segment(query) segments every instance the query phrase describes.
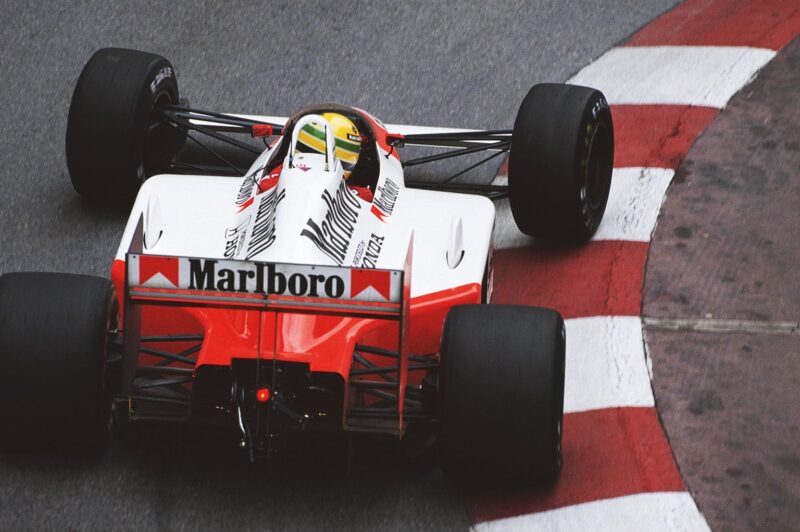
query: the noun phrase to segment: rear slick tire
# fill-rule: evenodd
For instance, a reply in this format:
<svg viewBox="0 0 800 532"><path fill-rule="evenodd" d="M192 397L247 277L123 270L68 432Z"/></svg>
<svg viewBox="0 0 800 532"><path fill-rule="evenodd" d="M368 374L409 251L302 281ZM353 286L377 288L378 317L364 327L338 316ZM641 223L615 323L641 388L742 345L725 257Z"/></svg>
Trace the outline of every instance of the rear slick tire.
<svg viewBox="0 0 800 532"><path fill-rule="evenodd" d="M109 331L116 328L117 304L112 284L106 279L81 275L46 273L11 273L0 277L0 418L3 424L0 448L10 450L54 449L92 453L101 451L107 442L111 400L111 391L106 372Z"/></svg>
<svg viewBox="0 0 800 532"><path fill-rule="evenodd" d="M442 343L437 416L439 420L438 449L439 463L447 476L461 482L544 484L553 482L558 476L561 466L561 431L563 414L565 343L563 319L555 310L507 305L465 305L453 307L445 320Z"/></svg>

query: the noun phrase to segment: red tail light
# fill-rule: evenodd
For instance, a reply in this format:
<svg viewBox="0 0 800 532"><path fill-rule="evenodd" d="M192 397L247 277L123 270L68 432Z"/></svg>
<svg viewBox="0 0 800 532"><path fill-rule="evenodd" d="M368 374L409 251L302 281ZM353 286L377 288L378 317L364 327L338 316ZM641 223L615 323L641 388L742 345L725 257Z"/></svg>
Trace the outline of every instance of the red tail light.
<svg viewBox="0 0 800 532"><path fill-rule="evenodd" d="M268 401L270 396L270 390L267 388L262 388L258 390L257 389L256 396L257 400L260 402L264 403Z"/></svg>

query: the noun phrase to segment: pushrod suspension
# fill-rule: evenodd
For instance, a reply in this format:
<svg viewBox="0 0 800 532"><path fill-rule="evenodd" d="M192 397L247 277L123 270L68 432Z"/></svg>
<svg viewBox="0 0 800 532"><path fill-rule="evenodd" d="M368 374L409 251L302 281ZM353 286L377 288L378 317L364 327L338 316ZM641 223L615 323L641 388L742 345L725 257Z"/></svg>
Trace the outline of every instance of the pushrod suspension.
<svg viewBox="0 0 800 532"><path fill-rule="evenodd" d="M444 153L432 155L409 160L402 163L406 167L422 164L470 154L488 150L499 150L506 151L511 144L511 140L498 141L500 142L489 143L469 148L448 151Z"/></svg>

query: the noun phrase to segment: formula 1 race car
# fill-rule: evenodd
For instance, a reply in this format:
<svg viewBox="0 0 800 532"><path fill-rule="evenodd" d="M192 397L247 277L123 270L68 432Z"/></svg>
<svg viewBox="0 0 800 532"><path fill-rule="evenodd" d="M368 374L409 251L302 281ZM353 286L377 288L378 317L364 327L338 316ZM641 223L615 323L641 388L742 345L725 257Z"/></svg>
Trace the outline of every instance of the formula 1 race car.
<svg viewBox="0 0 800 532"><path fill-rule="evenodd" d="M600 91L561 84L535 85L523 100L512 130L468 130L386 125L362 109L332 104L313 105L287 118L225 114L193 109L180 99L173 65L160 56L126 49L102 49L89 60L76 83L68 118L65 155L76 192L98 204L134 205L111 269L111 279L49 273L11 273L0 277L0 414L4 422L2 448L102 449L109 426L125 434L144 424L177 423L220 426L253 460L277 454L307 433L381 434L401 439L413 430L435 436L439 464L454 479L553 481L560 470L566 334L561 316L551 309L491 304L494 201L507 197L519 230L535 237L577 242L588 239L598 228L608 198L613 158L613 128L608 104ZM467 168L510 153L508 186L456 183L466 169L435 183L406 180L403 168L482 152L489 156ZM189 140L212 155L220 164L185 160ZM218 150L227 144L252 155L244 169ZM415 158L399 156L405 145L447 149Z"/></svg>

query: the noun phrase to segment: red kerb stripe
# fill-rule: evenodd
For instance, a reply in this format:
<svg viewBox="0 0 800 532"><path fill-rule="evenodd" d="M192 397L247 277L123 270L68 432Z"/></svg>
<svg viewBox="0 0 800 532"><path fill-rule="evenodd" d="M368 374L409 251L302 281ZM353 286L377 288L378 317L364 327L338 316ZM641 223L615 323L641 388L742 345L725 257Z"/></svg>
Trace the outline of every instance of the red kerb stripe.
<svg viewBox="0 0 800 532"><path fill-rule="evenodd" d="M688 0L646 26L632 37L626 44L632 46L686 45L725 46L750 46L779 50L800 34L800 3L796 0Z"/></svg>
<svg viewBox="0 0 800 532"><path fill-rule="evenodd" d="M499 282L495 283L492 302L541 306L557 309L565 318L606 315L617 316L639 316L641 307L643 275L649 243L626 241L594 241L575 247L546 247L542 246L497 250L494 256L494 273Z"/></svg>
<svg viewBox="0 0 800 532"><path fill-rule="evenodd" d="M550 488L476 488L467 494L470 511L475 521L480 522L553 509L596 500L645 492L684 491L685 487L673 459L671 451L654 408L617 408L590 411L565 415L563 443L564 463L560 479Z"/></svg>
<svg viewBox="0 0 800 532"><path fill-rule="evenodd" d="M671 168L676 169L700 133L711 123L718 113L718 109L705 107L694 107L679 105L616 105L611 108L615 134L615 167L637 167L642 166Z"/></svg>

